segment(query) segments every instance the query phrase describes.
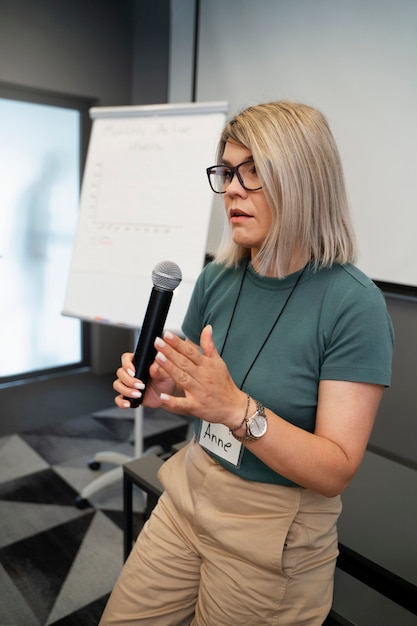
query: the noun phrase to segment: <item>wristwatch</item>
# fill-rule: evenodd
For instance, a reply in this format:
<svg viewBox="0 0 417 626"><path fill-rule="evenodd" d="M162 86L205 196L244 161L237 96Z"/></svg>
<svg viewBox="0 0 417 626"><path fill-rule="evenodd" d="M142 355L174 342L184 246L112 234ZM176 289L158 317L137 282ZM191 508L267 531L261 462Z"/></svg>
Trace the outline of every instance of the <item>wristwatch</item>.
<svg viewBox="0 0 417 626"><path fill-rule="evenodd" d="M232 430L232 435L239 441L243 443L246 442L256 441L265 435L267 428L267 418L264 407L259 401L256 401L256 409L255 413L244 420L246 427L246 434L241 437L237 436Z"/></svg>

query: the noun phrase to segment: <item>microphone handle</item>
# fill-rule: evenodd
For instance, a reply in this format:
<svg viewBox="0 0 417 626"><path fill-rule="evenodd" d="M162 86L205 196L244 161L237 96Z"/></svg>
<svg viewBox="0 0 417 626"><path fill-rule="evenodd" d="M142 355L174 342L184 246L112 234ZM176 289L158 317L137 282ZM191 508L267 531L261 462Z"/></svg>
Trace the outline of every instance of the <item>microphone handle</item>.
<svg viewBox="0 0 417 626"><path fill-rule="evenodd" d="M163 290L153 287L144 320L134 355L133 361L135 366L136 372L135 376L141 380L146 386L149 379L149 368L156 356L156 350L154 346L155 339L162 334L174 291ZM130 402L131 408L136 408L142 403L145 392L145 389L140 398L128 398Z"/></svg>

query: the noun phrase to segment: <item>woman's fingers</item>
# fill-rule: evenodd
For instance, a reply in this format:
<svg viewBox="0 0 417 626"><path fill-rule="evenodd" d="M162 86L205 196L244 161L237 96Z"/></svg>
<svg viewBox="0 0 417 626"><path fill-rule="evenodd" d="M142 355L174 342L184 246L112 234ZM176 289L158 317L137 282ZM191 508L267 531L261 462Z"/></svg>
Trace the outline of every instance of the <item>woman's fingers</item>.
<svg viewBox="0 0 417 626"><path fill-rule="evenodd" d="M129 352L125 352L127 353L122 354L121 361L121 369L125 371L127 375L131 377L131 378L135 377L135 367L133 362L134 354ZM118 375L120 371L120 368L117 372Z"/></svg>
<svg viewBox="0 0 417 626"><path fill-rule="evenodd" d="M157 350L160 347L166 348L168 345L168 350L165 350L166 356L173 356L173 352L169 352L169 347L179 355L181 355L193 363L198 364L201 362L201 354L199 346L195 344L188 339L183 339L167 330L164 334L163 339L157 337L156 344Z"/></svg>
<svg viewBox="0 0 417 626"><path fill-rule="evenodd" d="M181 388L185 389L189 388L190 383L198 379L198 369L202 364L202 356L196 346L187 340L185 341L171 334L165 333L164 339L158 338L155 342L155 346L157 350L156 361Z"/></svg>
<svg viewBox="0 0 417 626"><path fill-rule="evenodd" d="M145 385L140 380L135 377L135 368L133 362L133 353L124 353L122 356L122 365L116 372L117 377L113 384L113 389L120 395L115 399L116 403L124 408L131 405L124 398L140 398Z"/></svg>
<svg viewBox="0 0 417 626"><path fill-rule="evenodd" d="M213 343L211 326L206 326L201 335L201 348L190 341L181 339L171 333L165 333L163 340L159 338L155 343L157 350L156 361L167 371L169 375L184 392L185 397L177 401L169 399L164 396L160 399L168 403L171 408L175 402L175 408L180 408L200 417L210 414L219 412L218 404L222 404L223 400L228 401L236 388L228 372L226 365L219 355Z"/></svg>
<svg viewBox="0 0 417 626"><path fill-rule="evenodd" d="M136 399L141 397L143 392L144 386L140 381L134 383L134 386L128 386L123 383L119 378L113 382L113 388L120 396L120 398L126 400L126 398ZM125 406L131 406L129 404Z"/></svg>
<svg viewBox="0 0 417 626"><path fill-rule="evenodd" d="M201 349L202 349L205 356L212 358L217 358L221 355L219 355L212 338L212 325L208 325L204 327L201 333L200 340Z"/></svg>

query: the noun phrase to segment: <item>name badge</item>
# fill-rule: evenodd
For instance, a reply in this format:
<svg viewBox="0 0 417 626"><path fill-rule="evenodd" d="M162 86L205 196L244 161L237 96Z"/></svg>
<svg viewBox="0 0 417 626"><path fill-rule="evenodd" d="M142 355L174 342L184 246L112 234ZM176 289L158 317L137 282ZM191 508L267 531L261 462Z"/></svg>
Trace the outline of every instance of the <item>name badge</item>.
<svg viewBox="0 0 417 626"><path fill-rule="evenodd" d="M202 447L235 466L236 468L240 465L243 448L242 444L234 438L227 427L222 424L212 423L202 420L199 438L199 442Z"/></svg>

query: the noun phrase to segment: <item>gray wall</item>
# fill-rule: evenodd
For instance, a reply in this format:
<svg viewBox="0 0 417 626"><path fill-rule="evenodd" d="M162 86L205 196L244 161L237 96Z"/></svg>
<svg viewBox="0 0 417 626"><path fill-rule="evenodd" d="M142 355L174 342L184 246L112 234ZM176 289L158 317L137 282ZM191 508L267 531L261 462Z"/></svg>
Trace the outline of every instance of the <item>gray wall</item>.
<svg viewBox="0 0 417 626"><path fill-rule="evenodd" d="M124 104L131 100L132 92L133 44L133 10L131 1L95 0L35 0L0 0L0 80L19 85L97 99L103 104Z"/></svg>
<svg viewBox="0 0 417 626"><path fill-rule="evenodd" d="M169 0L153 0L152 4L144 0L17 0L0 0L0 81L15 85L40 89L97 100L100 106L167 102L168 86L169 28L170 21Z"/></svg>
<svg viewBox="0 0 417 626"><path fill-rule="evenodd" d="M387 294L386 298L389 312L393 321L396 337L393 364L392 385L385 392L371 437L369 448L373 451L413 468L417 470L417 317L417 298L406 298Z"/></svg>

